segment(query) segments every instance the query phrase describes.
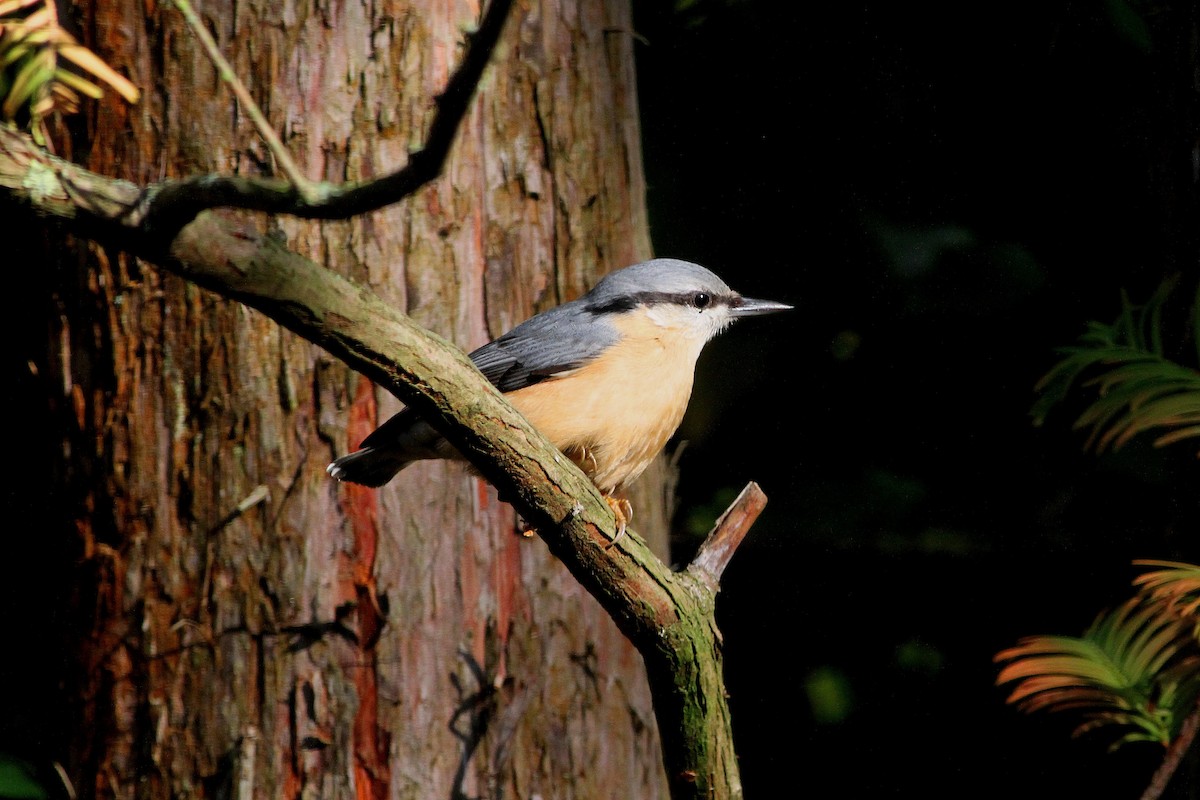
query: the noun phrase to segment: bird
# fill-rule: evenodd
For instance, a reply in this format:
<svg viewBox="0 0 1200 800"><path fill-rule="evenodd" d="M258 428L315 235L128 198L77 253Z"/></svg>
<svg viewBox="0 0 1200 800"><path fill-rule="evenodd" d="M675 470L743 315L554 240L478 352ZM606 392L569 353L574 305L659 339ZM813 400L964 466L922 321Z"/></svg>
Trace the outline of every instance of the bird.
<svg viewBox="0 0 1200 800"><path fill-rule="evenodd" d="M470 360L527 420L591 479L613 512L618 526L613 542L622 536L634 510L623 494L657 456L680 425L691 396L696 362L705 345L737 319L791 310L787 304L741 296L707 268L681 259L657 258L608 273L586 294L535 316L469 354ZM427 422L407 408L394 415L364 439L357 450L334 460L326 470L334 479L379 488L414 461L464 458Z"/></svg>

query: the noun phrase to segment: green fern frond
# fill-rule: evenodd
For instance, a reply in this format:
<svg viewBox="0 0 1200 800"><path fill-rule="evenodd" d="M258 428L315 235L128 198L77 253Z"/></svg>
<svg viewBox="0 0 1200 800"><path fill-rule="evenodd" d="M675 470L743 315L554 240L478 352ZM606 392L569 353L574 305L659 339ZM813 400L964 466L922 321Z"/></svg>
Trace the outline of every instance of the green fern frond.
<svg viewBox="0 0 1200 800"><path fill-rule="evenodd" d="M1200 687L1200 655L1189 624L1157 603L1147 603L1136 597L1112 612L1099 615L1082 637L1036 636L1023 638L1016 646L996 654L995 661L1005 664L996 680L998 685L1016 683L1007 701L1024 712L1073 712L1083 717L1074 734L1080 735L1102 727L1118 732L1113 748L1132 741L1155 741L1167 747L1191 708Z"/></svg>
<svg viewBox="0 0 1200 800"><path fill-rule="evenodd" d="M1165 446L1185 439L1200 438L1200 371L1171 360L1164 355L1162 327L1162 307L1173 285L1167 281L1143 307L1134 306L1123 295L1121 314L1111 326L1092 321L1076 344L1058 351L1064 356L1035 386L1039 396L1031 412L1036 425L1042 425L1050 410L1064 401L1076 386L1094 390L1096 397L1074 423L1075 429L1090 429L1086 446L1099 452L1122 447L1137 435L1157 431L1155 446ZM1192 326L1200 332L1200 299L1198 295ZM1200 355L1200 333L1197 333L1197 348Z"/></svg>

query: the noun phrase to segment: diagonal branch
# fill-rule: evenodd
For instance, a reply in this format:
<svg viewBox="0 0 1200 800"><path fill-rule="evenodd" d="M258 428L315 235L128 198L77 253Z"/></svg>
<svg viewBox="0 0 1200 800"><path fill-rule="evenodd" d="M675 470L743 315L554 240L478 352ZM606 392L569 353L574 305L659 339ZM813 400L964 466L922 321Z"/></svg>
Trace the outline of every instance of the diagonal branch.
<svg viewBox="0 0 1200 800"><path fill-rule="evenodd" d="M378 299L375 295L220 212L203 212L169 241L137 236L124 222L141 191L133 184L104 178L39 150L28 138L0 126L0 204L35 225L40 217L53 217L70 232L131 253L225 297L240 301L320 346L412 406L461 451L539 533L551 551L598 601L644 657L673 798L741 797L741 789L722 674L720 636L714 621L715 579L749 522L720 527L698 566L674 574L632 530L611 547L615 518L591 481L545 439L480 374L461 351Z"/></svg>

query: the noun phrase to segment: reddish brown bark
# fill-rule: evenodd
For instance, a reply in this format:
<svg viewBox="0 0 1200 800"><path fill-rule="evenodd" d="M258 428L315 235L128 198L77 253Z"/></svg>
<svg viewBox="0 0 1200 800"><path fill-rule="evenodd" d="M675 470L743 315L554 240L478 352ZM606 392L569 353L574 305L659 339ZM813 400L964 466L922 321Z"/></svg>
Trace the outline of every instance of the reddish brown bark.
<svg viewBox="0 0 1200 800"><path fill-rule="evenodd" d="M512 511L458 465L420 464L380 493L333 485L323 465L352 446L398 404L308 344L250 311L131 261L93 248L82 263L86 282L63 293L62 342L52 361L76 411L68 455L78 525L89 589L79 594L86 635L76 644L83 686L73 774L97 797L216 794L221 787L252 787L254 796L657 796L665 786L641 659L597 605L536 540L516 535ZM529 6L512 20L443 178L406 203L343 223L264 220L296 250L350 275L468 350L542 308L576 295L604 271L648 256L633 89L630 20L625 2ZM475 5L309 7L251 1L202 6L214 34L311 177L340 181L393 169L420 140L436 95L456 63L461 30L479 15ZM74 150L92 170L144 182L166 175L260 170L263 148L172 11L121 2L86 7L94 48L148 91L144 105L130 110L106 103Z"/></svg>

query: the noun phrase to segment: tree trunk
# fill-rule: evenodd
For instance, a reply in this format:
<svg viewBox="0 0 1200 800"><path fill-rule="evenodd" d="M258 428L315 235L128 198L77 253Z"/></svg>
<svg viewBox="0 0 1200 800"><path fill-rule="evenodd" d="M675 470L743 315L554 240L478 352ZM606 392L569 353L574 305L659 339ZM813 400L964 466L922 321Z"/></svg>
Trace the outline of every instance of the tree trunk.
<svg viewBox="0 0 1200 800"><path fill-rule="evenodd" d="M57 255L57 311L49 320L51 348L38 370L65 425L56 487L81 551L67 649L73 662L70 772L84 796L393 797L653 797L667 794L642 658L538 540L517 534L513 512L457 464L419 463L381 491L336 485L323 473L326 462L352 448L399 404L319 350L248 310L122 256L80 246L73 256ZM442 179L399 206L341 223L246 218L286 238L289 246L364 284L435 331L471 350L533 313L578 295L602 273L649 256L632 65L632 29L627 2L544 3L516 9ZM257 0L200 7L220 46L310 177L343 182L393 169L422 141L436 96L458 61L463 29L475 26L480 8L467 3L390 6L278 4ZM89 44L148 92L137 108L106 102L66 153L99 172L143 182L201 172L260 173L269 163L263 146L174 10L121 1L80 7ZM638 513L639 532L666 541L654 514ZM661 497L662 470L644 493Z"/></svg>

